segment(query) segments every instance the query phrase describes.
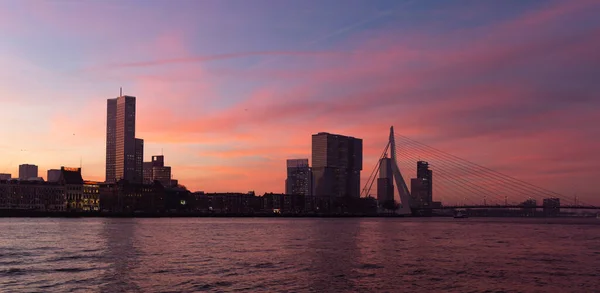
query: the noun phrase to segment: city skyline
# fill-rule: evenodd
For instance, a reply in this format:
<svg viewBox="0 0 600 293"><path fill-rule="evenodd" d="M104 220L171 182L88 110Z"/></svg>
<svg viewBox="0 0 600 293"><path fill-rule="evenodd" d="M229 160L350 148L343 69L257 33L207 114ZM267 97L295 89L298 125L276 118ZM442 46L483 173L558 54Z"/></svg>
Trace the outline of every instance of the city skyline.
<svg viewBox="0 0 600 293"><path fill-rule="evenodd" d="M600 50L598 1L576 1L510 1L477 3L472 7L477 13L462 10L463 5L412 1L352 1L342 9L330 2L282 5L267 1L237 5L235 10L221 2L182 2L175 6L151 0L146 7L136 7L126 0L123 4L17 1L0 3L0 31L8 41L0 45L0 101L3 105L0 151L6 159L0 164L0 173L18 174L18 164L30 163L39 166L41 176L49 169L81 165L84 179L104 180L106 99L116 97L121 85L125 94L138 97L136 135L145 139L144 162L164 151L175 177L192 190L217 191L283 191L286 159L310 157L311 135L323 131L364 138L364 178L373 168L385 143L388 125L395 125L397 132L536 185L593 202L600 186L594 179L600 175L598 115L600 85L591 77L599 75L600 62L594 53ZM136 24L124 27L122 22L132 14ZM127 43L127 50L115 45L119 40ZM178 13L175 19L164 11Z"/></svg>

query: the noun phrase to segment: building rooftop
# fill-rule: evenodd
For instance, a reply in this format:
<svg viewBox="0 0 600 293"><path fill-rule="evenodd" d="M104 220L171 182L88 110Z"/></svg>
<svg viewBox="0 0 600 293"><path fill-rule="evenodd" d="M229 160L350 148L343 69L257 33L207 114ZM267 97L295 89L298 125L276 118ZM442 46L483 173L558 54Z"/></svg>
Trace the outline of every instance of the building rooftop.
<svg viewBox="0 0 600 293"><path fill-rule="evenodd" d="M65 184L82 184L85 182L84 181L81 174L81 169L79 168L68 168L62 167L64 168L61 168L62 173L61 174L61 179L63 179Z"/></svg>
<svg viewBox="0 0 600 293"><path fill-rule="evenodd" d="M324 135L329 135L334 136L345 137L355 139L359 139L352 136L337 134L326 132L320 132L316 134L313 134L313 136Z"/></svg>

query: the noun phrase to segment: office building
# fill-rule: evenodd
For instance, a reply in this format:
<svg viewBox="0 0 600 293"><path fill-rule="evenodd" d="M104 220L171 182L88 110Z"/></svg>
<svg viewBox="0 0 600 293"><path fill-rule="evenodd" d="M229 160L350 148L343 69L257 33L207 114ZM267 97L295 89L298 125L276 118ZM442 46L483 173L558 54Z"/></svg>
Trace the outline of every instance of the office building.
<svg viewBox="0 0 600 293"><path fill-rule="evenodd" d="M37 165L27 164L22 164L20 165L19 166L19 179L22 180L27 180L31 178L37 178L38 176L38 167Z"/></svg>
<svg viewBox="0 0 600 293"><path fill-rule="evenodd" d="M308 159L288 159L287 162L287 177L285 182L285 186L286 194L291 195L302 195L307 196L312 194L312 174L311 170L309 166Z"/></svg>
<svg viewBox="0 0 600 293"><path fill-rule="evenodd" d="M119 180L123 179L133 183L141 183L143 178L143 170L142 166L143 154L143 140L135 138L136 98L132 96L124 96L122 95L117 98L107 100L107 122L106 145L106 182L113 183Z"/></svg>
<svg viewBox="0 0 600 293"><path fill-rule="evenodd" d="M391 158L384 157L380 160L379 169L379 177L377 180L377 199L380 205L382 205L387 202L394 200L394 190L392 170L392 162Z"/></svg>
<svg viewBox="0 0 600 293"><path fill-rule="evenodd" d="M312 136L312 157L313 189L313 195L319 197L341 197L360 198L360 172L362 169L362 140L357 138L322 132Z"/></svg>
<svg viewBox="0 0 600 293"><path fill-rule="evenodd" d="M171 166L164 166L164 158L163 154L158 156L152 156L152 160L149 162L143 162L143 169L144 183L149 184L155 181L159 181L163 186L167 187L171 187Z"/></svg>
<svg viewBox="0 0 600 293"><path fill-rule="evenodd" d="M12 175L7 173L0 173L0 180L8 180L12 179Z"/></svg>
<svg viewBox="0 0 600 293"><path fill-rule="evenodd" d="M133 173L131 182L136 183L142 183L143 181L143 160L144 152L143 154L144 146L144 141L143 139L135 138L135 145L134 154L135 160L134 171Z"/></svg>
<svg viewBox="0 0 600 293"><path fill-rule="evenodd" d="M60 179L61 174L61 170L59 169L49 169L47 172L47 176L46 181L49 182L58 182Z"/></svg>

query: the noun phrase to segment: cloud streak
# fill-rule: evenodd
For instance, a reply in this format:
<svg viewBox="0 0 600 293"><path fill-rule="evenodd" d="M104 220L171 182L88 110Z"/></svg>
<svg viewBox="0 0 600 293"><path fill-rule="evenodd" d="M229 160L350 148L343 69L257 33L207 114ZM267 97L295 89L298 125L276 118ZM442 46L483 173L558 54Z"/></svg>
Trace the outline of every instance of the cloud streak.
<svg viewBox="0 0 600 293"><path fill-rule="evenodd" d="M85 76L93 83L108 80L127 80L127 93L138 96L137 134L146 140L147 157L163 147L178 179L189 188L208 191L282 191L286 158L310 156L310 135L321 130L364 138L365 174L369 173L386 142L389 126L393 124L399 133L524 180L556 191L591 196L600 186L591 183L600 174L592 168L600 163L600 156L592 150L600 147L598 114L600 86L594 78L600 75L600 21L592 14L598 6L594 1L561 2L557 1L523 10L515 9L509 17L497 18L475 26L440 27L415 20L414 26L399 27L393 15L384 15L374 21L360 20L347 28L331 27L323 30L346 36L336 41L314 43L315 51L303 51L297 36L278 35L270 45L254 44L240 47L238 53L228 53L231 47L201 55L194 31L179 32L175 26L131 46L145 49L143 54L121 52L107 59L91 58L80 64L112 64ZM106 97L97 94L74 107L55 110L49 118L49 135L39 138L54 148L69 141L70 148L90 149L83 155L91 174L103 174L104 130L104 102L114 90L106 87ZM246 59L270 60L274 56L286 61L249 67ZM444 22L454 24L456 14L449 10ZM280 49L290 38L295 41L294 49ZM61 163L48 159L43 166ZM212 67L214 61L227 61ZM70 141L73 132L79 140ZM114 60L150 60L120 62ZM468 17L461 14L461 23ZM410 7L422 5L416 1Z"/></svg>
<svg viewBox="0 0 600 293"><path fill-rule="evenodd" d="M329 52L308 52L296 51L298 52L290 51L289 52L283 51L267 51L263 52L244 52L236 53L220 54L205 56L186 57L157 60L134 62L114 63L100 68L107 69L134 68L139 67L146 67L176 64L201 63L234 59L253 57L276 56L307 57L329 57L341 55L343 53Z"/></svg>

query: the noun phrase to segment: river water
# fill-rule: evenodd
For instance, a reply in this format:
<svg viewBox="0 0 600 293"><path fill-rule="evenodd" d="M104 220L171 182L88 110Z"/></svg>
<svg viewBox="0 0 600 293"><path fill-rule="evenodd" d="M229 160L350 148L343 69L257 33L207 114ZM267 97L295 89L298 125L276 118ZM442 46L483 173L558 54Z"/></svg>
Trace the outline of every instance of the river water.
<svg viewBox="0 0 600 293"><path fill-rule="evenodd" d="M2 218L0 222L0 292L307 292L600 292L600 219L477 219L415 218L411 219L371 218L322 219L264 218L82 219L48 219Z"/></svg>

